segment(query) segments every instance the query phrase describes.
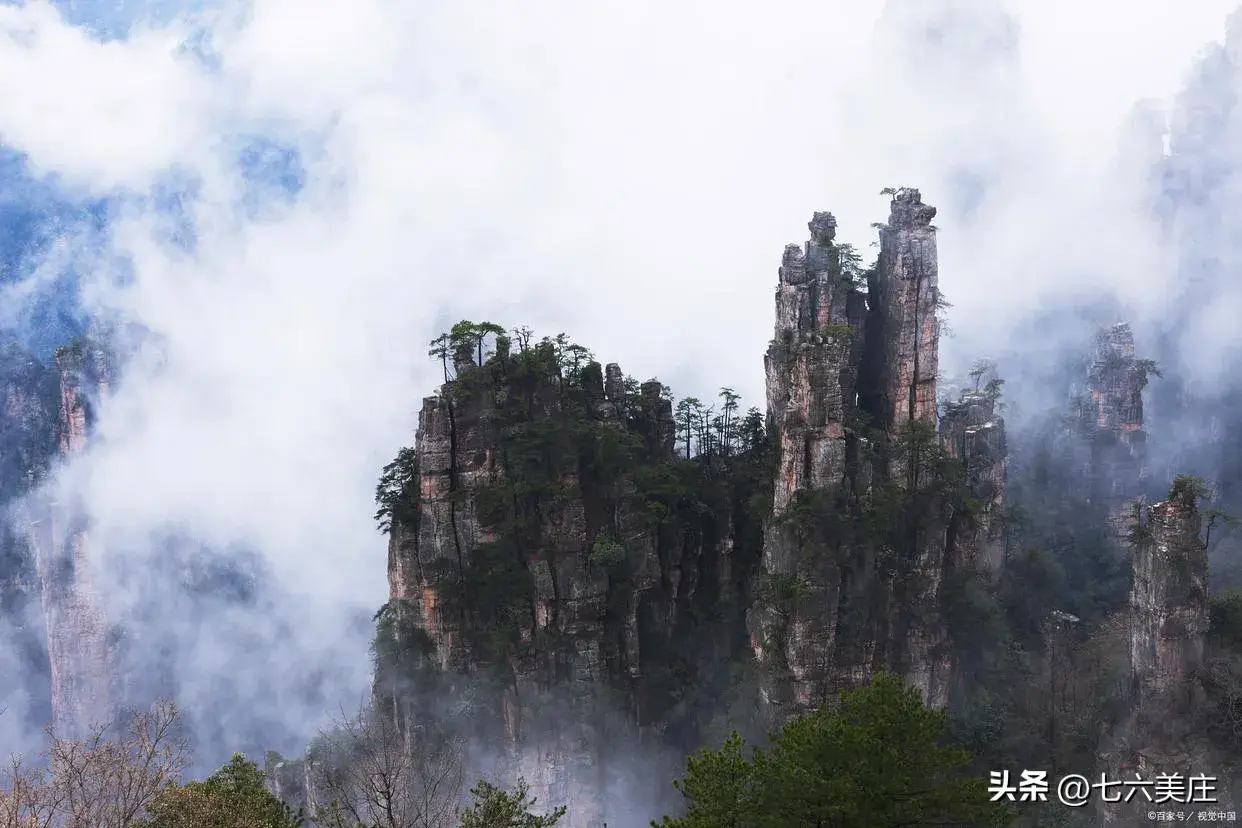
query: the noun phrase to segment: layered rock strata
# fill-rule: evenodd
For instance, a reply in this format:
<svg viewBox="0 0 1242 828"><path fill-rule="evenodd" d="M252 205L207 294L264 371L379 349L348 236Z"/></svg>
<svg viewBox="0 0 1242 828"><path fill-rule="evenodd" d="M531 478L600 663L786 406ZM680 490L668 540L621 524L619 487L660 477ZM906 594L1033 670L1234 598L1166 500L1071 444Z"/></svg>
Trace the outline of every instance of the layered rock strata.
<svg viewBox="0 0 1242 828"><path fill-rule="evenodd" d="M0 345L0 507L7 519L0 521L0 627L20 662L14 674L32 702L26 712L32 724L46 722L50 716L50 690L40 587L34 552L21 521L10 519L21 506L24 497L44 478L48 463L57 450L56 428L59 388L56 372L13 342ZM21 716L23 711L12 709L9 716Z"/></svg>
<svg viewBox="0 0 1242 828"><path fill-rule="evenodd" d="M998 409L998 385L989 384L990 390L963 392L958 401L945 404L940 423L941 440L950 456L962 463L968 484L979 505L977 513L956 542L967 552L972 565L994 578L1002 572L1005 556L1003 513L1005 501L1007 452L1005 422ZM992 376L989 383L995 383L997 378Z"/></svg>
<svg viewBox="0 0 1242 828"><path fill-rule="evenodd" d="M615 364L556 365L555 344L546 341L516 355L502 338L495 354L479 363L459 354L456 378L423 402L415 443L412 509L392 523L389 554L390 594L406 625L424 643L436 698L477 698L481 707L459 712L460 724L481 743L500 744L498 774L503 780L524 777L545 803L574 803L573 824L595 824L624 807L624 779L632 773L626 747L638 740L686 739L697 713L689 686L710 693L715 666L728 663L746 565L734 556L734 518L727 502L709 514L684 512L676 495L656 491L673 467L675 427L671 403L658 380L632 387ZM428 709L429 696L409 706L411 719L443 715ZM622 455L639 459L637 471L610 469Z"/></svg>
<svg viewBox="0 0 1242 828"><path fill-rule="evenodd" d="M1226 804L1230 798L1219 778L1220 758L1194 726L1195 715L1206 701L1199 680L1209 623L1207 550L1201 536L1202 522L1193 487L1184 479L1175 482L1168 499L1151 506L1131 530L1134 581L1130 596L1128 626L1129 637L1130 713L1103 742L1102 769L1112 778L1140 778L1153 781L1160 775L1176 775L1184 781L1195 775L1213 776L1217 789L1213 795ZM1100 803L1101 820L1104 825L1131 825L1143 820L1153 804L1141 795L1129 802ZM1194 810L1210 809L1201 805Z"/></svg>
<svg viewBox="0 0 1242 828"><path fill-rule="evenodd" d="M866 289L842 267L841 250L834 246L835 221L829 213L816 213L810 223L811 239L803 246L787 245L778 275L775 334L766 358L768 421L779 451L772 519L765 531L761 598L750 612L751 643L763 677L761 694L775 722L812 710L833 699L837 690L866 679L876 668L896 669L935 706L946 704L950 672L945 627L936 616L945 572L980 555L963 547L992 545L982 551L983 558L996 557L998 538L994 515L1003 499L1003 427L988 410L967 403L954 418L960 434L950 439L962 459L971 458L973 482L985 489L989 512L950 544L951 527L961 522L950 504L941 503L927 519L912 520L908 536L861 537L847 526L860 520L875 484L910 500L929 482L921 477L937 425L936 390L940 304L933 207L923 203L917 189L895 191L888 222L880 226L880 254L874 270L865 275Z"/></svg>
<svg viewBox="0 0 1242 828"><path fill-rule="evenodd" d="M880 376L880 423L887 431L896 432L908 421L921 421L935 425L937 413L936 380L939 368L938 348L939 328L937 314L940 303L935 229L931 224L937 209L922 203L918 190L902 189L894 195L888 222L879 227L880 251L873 293L876 324L883 347L878 364Z"/></svg>
<svg viewBox="0 0 1242 828"><path fill-rule="evenodd" d="M72 505L46 501L33 504L34 514L29 536L35 549L50 666L53 726L59 734L81 733L95 723L106 721L114 712L115 690L120 679L115 650L92 572L93 563L88 531L75 516ZM93 420L93 409L108 392L109 370L103 351L87 342L59 351L56 358L60 376L58 436L60 457L69 458L84 450Z"/></svg>
<svg viewBox="0 0 1242 828"><path fill-rule="evenodd" d="M1096 337L1087 375L1087 396L1088 434L1091 456L1090 487L1089 497L1106 511L1109 523L1117 537L1123 538L1128 529L1134 505L1143 494L1147 481L1146 452L1146 434L1143 421L1143 391L1146 385L1150 364L1137 358L1133 331L1127 323L1119 323L1099 332Z"/></svg>

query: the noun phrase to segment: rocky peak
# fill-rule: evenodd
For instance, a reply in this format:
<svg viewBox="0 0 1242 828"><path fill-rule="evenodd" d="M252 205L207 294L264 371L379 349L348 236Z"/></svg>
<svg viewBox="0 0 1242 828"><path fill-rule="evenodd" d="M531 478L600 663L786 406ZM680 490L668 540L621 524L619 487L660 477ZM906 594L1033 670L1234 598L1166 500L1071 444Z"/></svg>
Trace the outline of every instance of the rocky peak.
<svg viewBox="0 0 1242 828"><path fill-rule="evenodd" d="M1176 479L1165 501L1151 505L1130 528L1133 575L1128 614L1130 696L1128 713L1103 740L1102 764L1109 777L1138 775L1149 781L1164 773L1187 777L1221 768L1221 759L1202 734L1193 730L1194 713L1204 706L1204 694L1198 680L1209 626L1207 549L1201 537L1202 521L1196 500L1201 493L1192 477ZM1102 824L1130 825L1141 819L1150 803L1101 805ZM1228 792L1217 790L1221 802L1229 802Z"/></svg>
<svg viewBox="0 0 1242 828"><path fill-rule="evenodd" d="M1135 340L1130 324L1119 323L1097 333L1088 373L1088 384L1098 427L1119 432L1140 430L1143 424L1143 409L1142 392L1147 382L1136 356Z"/></svg>
<svg viewBox="0 0 1242 828"><path fill-rule="evenodd" d="M60 390L56 371L14 342L4 342L0 347L0 509L11 510L42 481L57 449L57 402ZM17 654L21 665L18 669L26 687L33 688L43 685L43 691L35 702L43 717L50 695L46 637L38 618L42 596L36 557L25 528L18 519L0 522L0 627L8 631L10 652Z"/></svg>
<svg viewBox="0 0 1242 828"><path fill-rule="evenodd" d="M42 474L56 447L55 438L58 432L60 383L56 372L14 343L0 344L0 392L3 396L0 418L0 461L4 467L0 478L0 503L27 491Z"/></svg>
<svg viewBox="0 0 1242 828"><path fill-rule="evenodd" d="M61 734L79 733L94 722L106 720L113 712L120 676L115 648L92 574L93 561L87 530L76 516L66 512L58 503L39 504L30 532L36 556L44 612L51 679L53 724ZM57 430L61 456L76 454L85 448L98 401L107 395L111 372L105 350L93 341L83 340L55 354L60 377L60 401Z"/></svg>
<svg viewBox="0 0 1242 828"><path fill-rule="evenodd" d="M880 225L880 253L865 295L859 286L860 274L843 272L841 247L834 244L836 222L831 213L816 212L808 226L812 237L803 245L786 245L778 272L775 335L766 355L768 419L778 446L772 518L764 532L762 590L750 614L751 643L763 675L762 697L776 722L832 701L837 690L862 680L879 668L895 669L923 691L929 703L939 706L946 702L950 666L943 654L944 628L931 619L946 568L980 557L990 560L1001 555L999 527L994 515L1003 501L1004 451L1003 424L994 409L995 397L965 398L951 414L948 441L970 463L975 486L986 493L987 506L974 531L949 531L948 519L939 518L891 548L889 538L865 537L845 526L860 517L873 486L873 469L881 484L920 485L906 481L904 449L907 422L918 421L935 430L939 296L933 207L923 204L917 189L894 191L887 225ZM876 564L880 559L898 560L892 570Z"/></svg>
<svg viewBox="0 0 1242 828"><path fill-rule="evenodd" d="M810 232L810 242L818 246L827 247L833 243L836 234L837 222L832 212L824 212L818 211L813 213L812 218L808 224L808 228Z"/></svg>
<svg viewBox="0 0 1242 828"><path fill-rule="evenodd" d="M1143 428L1143 391L1147 384L1147 374L1155 368L1150 362L1137 359L1134 335L1129 324L1119 323L1097 332L1086 376L1086 399L1079 402L1084 407L1086 439L1090 447L1089 498L1105 510L1115 535L1122 539L1128 530L1133 506L1142 495L1147 484L1146 434Z"/></svg>
<svg viewBox="0 0 1242 828"><path fill-rule="evenodd" d="M624 376L619 366L580 359L586 350L557 338L487 355L475 341L473 363L459 365L456 378L424 401L412 451L403 452L394 467L404 467L401 504L392 508L389 556L390 603L401 623L405 663L382 666L375 689L394 710L401 695L409 719L451 727L482 743L500 745L498 775L510 780L523 775L543 802L573 804L573 824L596 824L607 817L619 775L633 771L625 743L642 738L658 744L694 733L708 705L684 702L686 687L719 685L718 670L741 633L740 584L755 564L734 551L734 503L747 503L751 494L726 495L709 506L686 488L705 471L698 459L679 458L674 451L676 425L667 389L656 379L639 384ZM436 699L463 699L464 715L446 715ZM432 687L425 698L400 688Z"/></svg>
<svg viewBox="0 0 1242 828"><path fill-rule="evenodd" d="M932 424L936 423L936 379L939 368L938 357L939 326L937 316L940 302L935 229L930 223L936 208L923 204L918 189L901 188L893 194L888 222L879 226L880 245L874 301L880 320L880 398L879 413L881 426L894 433L906 421L919 420Z"/></svg>
<svg viewBox="0 0 1242 828"><path fill-rule="evenodd" d="M986 391L969 390L962 392L958 401L946 403L940 421L940 438L948 454L962 463L965 469L966 482L979 506L970 526L965 528L969 535L960 539L973 563L994 577L1000 575L1005 555L1002 516L1005 500L1007 451L1005 423L997 408L999 387L994 376L990 376Z"/></svg>
<svg viewBox="0 0 1242 828"><path fill-rule="evenodd" d="M1195 494L1183 483L1174 485L1168 500L1153 505L1147 510L1146 525L1134 529L1133 564L1134 578L1130 601L1131 665L1137 705L1167 698L1170 693L1185 692L1201 660L1209 622L1207 581L1208 565L1206 549L1201 539L1201 517L1195 501Z"/></svg>
<svg viewBox="0 0 1242 828"><path fill-rule="evenodd" d="M922 203L920 190L913 188L899 188L893 193L887 230L900 229L929 228L931 222L937 214L936 208Z"/></svg>
<svg viewBox="0 0 1242 828"><path fill-rule="evenodd" d="M666 388L659 380L653 379L645 382L640 386L639 405L642 418L642 429L647 441L648 449L653 455L667 457L673 454L676 431L671 400L665 394Z"/></svg>
<svg viewBox="0 0 1242 828"><path fill-rule="evenodd" d="M111 374L106 353L101 346L90 340L83 339L72 345L58 350L55 357L60 376L61 393L60 428L61 453L67 455L79 452L85 447L89 430L93 427L96 407L109 391Z"/></svg>
<svg viewBox="0 0 1242 828"><path fill-rule="evenodd" d="M618 363L610 363L605 367L604 376L604 403L599 412L600 419L623 422L627 414L624 376Z"/></svg>

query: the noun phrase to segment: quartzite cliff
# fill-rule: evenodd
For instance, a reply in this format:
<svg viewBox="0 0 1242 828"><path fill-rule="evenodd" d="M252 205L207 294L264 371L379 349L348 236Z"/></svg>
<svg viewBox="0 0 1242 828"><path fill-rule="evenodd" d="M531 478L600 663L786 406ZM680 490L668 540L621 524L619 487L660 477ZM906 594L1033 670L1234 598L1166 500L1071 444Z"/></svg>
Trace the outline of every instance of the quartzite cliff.
<svg viewBox="0 0 1242 828"><path fill-rule="evenodd" d="M833 214L814 213L807 243L785 247L778 272L774 334L765 358L767 410L742 413L727 388L717 410L690 398L677 402L659 381L637 382L563 337L539 339L491 324L462 323L433 343L445 383L424 400L413 445L384 470L378 516L388 533L389 600L377 617L375 702L409 741L456 735L483 749L471 766L506 780L524 777L545 803L573 803L573 825L631 819L631 799L667 784L687 752L739 725L755 734L824 705L881 669L897 672L934 707L944 707L976 678L951 617L965 583L994 591L1008 573L1013 550L1006 513L1014 494L1000 377L983 363L955 399L937 399L941 300L933 209L912 188L894 191L874 266L865 269L851 246L836 243ZM1025 504L1062 523L1067 502L1101 528L1105 555L1133 567L1128 610L1114 615L1129 642L1123 717L1107 726L1098 761L1114 772L1184 766L1151 713L1199 693L1208 623L1205 549L1194 484L1181 479L1165 502L1143 507L1148 477L1141 397L1154 364L1136 357L1132 330L1122 323L1101 331L1053 432L1063 476L1040 494L1024 483ZM23 626L31 654L46 660L54 723L68 731L107 714L120 702L117 639L100 608L87 527L66 519L65 505L37 496L26 501L26 530L5 540L4 611L16 618L37 594L42 610L37 628ZM60 352L52 371L14 350L5 363L5 499L31 492L54 460L83 450L96 404L108 394L109 363L90 342ZM1041 658L1049 665L1085 650L1074 615L1054 610ZM287 766L280 781L305 788Z"/></svg>
<svg viewBox="0 0 1242 828"><path fill-rule="evenodd" d="M812 216L810 242L785 249L776 297L776 331L766 359L768 408L764 433L751 445L725 437L690 459L680 448L682 429L659 382L636 384L561 342L515 342L503 334L491 355L465 333L442 346L448 383L423 404L402 507L393 509L389 563L391 597L412 637L422 640L441 687L463 693L489 680L500 701L494 729L503 735L514 774L522 773L555 801L597 802L618 771L609 767L609 753L628 740L692 745L737 692L729 664L756 663L757 681L751 691L772 722L811 709L878 669L896 669L938 706L944 705L954 673L939 594L948 573L967 570L993 575L1002 557L997 517L1004 498L1005 427L996 408L998 383L973 390L951 405L938 436L936 394L939 295L933 208L908 188L895 193L876 268L864 273L834 241L835 219L827 212ZM749 462L764 480L740 483L737 468ZM764 504L758 517L744 507L758 499Z"/></svg>
<svg viewBox="0 0 1242 828"><path fill-rule="evenodd" d="M94 723L106 720L115 712L115 690L121 679L109 624L103 613L91 572L94 562L85 526L74 520L71 504L61 504L50 491L37 491L58 458L68 458L84 450L97 403L107 392L109 369L103 350L85 338L56 352L54 368L15 346L6 347L3 373L5 398L3 500L11 515L4 537L6 599L4 608L12 628L28 638L23 648L30 676L47 675L51 723L59 734L80 733Z"/></svg>
<svg viewBox="0 0 1242 828"><path fill-rule="evenodd" d="M82 733L93 724L109 720L119 702L115 692L121 680L110 623L103 611L91 568L98 566L97 556L93 556L87 528L75 517L72 505L57 503L52 496L41 496L30 501L30 541L34 548L43 610L51 685L53 725L61 734ZM85 449L95 407L108 392L109 368L103 351L88 340L56 352L60 394L56 426L59 458L70 458Z"/></svg>
<svg viewBox="0 0 1242 828"><path fill-rule="evenodd" d="M940 588L950 570L998 567L1001 554L996 516L1004 495L1004 429L993 390L971 391L949 406L938 438L936 390L940 303L933 207L923 204L918 190L902 189L894 195L888 223L880 226L880 253L874 269L865 275L843 271L840 250L832 244L836 221L827 213L815 214L806 248L787 247L779 276L776 333L767 355L768 418L778 449L774 505L764 538L762 579L772 587L751 611L754 653L765 678L762 696L778 719L818 707L878 669L896 669L935 706L945 705L953 673L940 609ZM946 473L976 495L977 506L933 490L945 483Z"/></svg>

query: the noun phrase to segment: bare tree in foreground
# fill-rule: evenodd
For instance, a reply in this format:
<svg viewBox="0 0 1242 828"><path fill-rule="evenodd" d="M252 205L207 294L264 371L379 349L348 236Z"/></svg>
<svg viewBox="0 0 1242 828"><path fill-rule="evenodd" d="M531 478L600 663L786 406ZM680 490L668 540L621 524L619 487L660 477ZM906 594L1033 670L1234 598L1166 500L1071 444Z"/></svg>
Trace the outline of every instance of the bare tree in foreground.
<svg viewBox="0 0 1242 828"><path fill-rule="evenodd" d="M318 755L311 758L309 780L315 798L327 801L315 810L317 823L327 828L352 828L361 825L383 828L438 828L452 824L463 789L463 758L460 745L451 740L419 741L412 730L403 731L388 717L365 709L356 716L342 718L331 731L321 733Z"/></svg>
<svg viewBox="0 0 1242 828"><path fill-rule="evenodd" d="M127 828L142 816L154 796L184 771L188 752L185 740L178 732L179 713L173 703L164 702L132 715L122 729L116 722L94 726L84 739L67 739L48 731L49 747L44 755L46 770L24 763L21 758L13 758L0 777L0 828Z"/></svg>

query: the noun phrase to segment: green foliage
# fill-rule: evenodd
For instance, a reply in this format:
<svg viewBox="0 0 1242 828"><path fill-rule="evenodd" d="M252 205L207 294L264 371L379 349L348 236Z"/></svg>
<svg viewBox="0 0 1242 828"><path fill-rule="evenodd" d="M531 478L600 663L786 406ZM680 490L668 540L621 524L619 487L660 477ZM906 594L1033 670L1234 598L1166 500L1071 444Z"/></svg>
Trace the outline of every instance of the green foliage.
<svg viewBox="0 0 1242 828"><path fill-rule="evenodd" d="M1211 499L1211 487L1200 477L1194 475L1182 474L1176 476L1169 491L1169 499L1183 502L1193 506L1201 500Z"/></svg>
<svg viewBox="0 0 1242 828"><path fill-rule="evenodd" d="M683 456L688 459L693 456L692 442L695 438L696 430L703 415L703 406L700 400L694 397L687 397L678 401L675 407L674 420L677 431L676 438L679 446L684 446Z"/></svg>
<svg viewBox="0 0 1242 828"><path fill-rule="evenodd" d="M400 449L395 459L384 467L374 496L378 507L374 517L381 532L390 533L394 522L408 526L414 525L417 518L418 506L418 456L413 448L407 447Z"/></svg>
<svg viewBox="0 0 1242 828"><path fill-rule="evenodd" d="M875 482L860 499L859 542L872 550L879 571L901 579L914 574L914 564L927 538L934 532L943 532L950 517L962 526L972 520L978 506L968 485L963 464L951 457L941 444L933 426L923 421L911 421L904 426L895 439L885 445L882 439L878 441L887 455L890 475Z"/></svg>
<svg viewBox="0 0 1242 828"><path fill-rule="evenodd" d="M990 648L1007 641L1010 633L1004 609L995 593L977 571L967 569L951 571L942 585L942 599L945 606L945 618L951 637L959 651L959 667L965 659L961 657L974 655L976 659L982 659Z"/></svg>
<svg viewBox="0 0 1242 828"><path fill-rule="evenodd" d="M675 785L687 804L684 816L662 818L660 828L774 828L792 825L831 825L843 828L895 828L906 825L935 824L987 827L1007 825L1011 817L1006 807L988 801L985 778L966 774L970 756L963 750L943 746L946 724L943 713L926 709L917 690L904 687L899 677L880 673L869 685L843 694L838 709L825 708L794 721L771 737L771 747L746 758L743 741L735 735L719 751L705 750L688 761L686 776Z"/></svg>
<svg viewBox="0 0 1242 828"><path fill-rule="evenodd" d="M1136 360L1131 369L1138 378L1138 388L1141 389L1147 386L1149 376L1163 377L1162 373L1156 361L1149 359Z"/></svg>
<svg viewBox="0 0 1242 828"><path fill-rule="evenodd" d="M641 466L631 471L633 484L646 504L646 511L655 524L666 524L688 515L703 514L711 511L701 498L706 480L703 472L696 464L687 462L666 462Z"/></svg>
<svg viewBox="0 0 1242 828"><path fill-rule="evenodd" d="M862 263L862 256L853 245L846 243L840 243L835 246L838 253L839 270L841 281L853 289L865 291L867 286L867 272Z"/></svg>
<svg viewBox="0 0 1242 828"><path fill-rule="evenodd" d="M975 390L978 391L982 377L995 370L995 364L989 360L977 360L972 366L971 370L968 372L968 376L974 381Z"/></svg>
<svg viewBox="0 0 1242 828"><path fill-rule="evenodd" d="M831 492L818 489L799 489L794 495L782 513L777 517L777 521L793 527L799 538L805 542L811 541L818 545L838 546L848 538L848 516Z"/></svg>
<svg viewBox="0 0 1242 828"><path fill-rule="evenodd" d="M137 824L137 828L298 828L305 823L301 812L294 812L267 789L263 772L257 764L236 753L229 762L202 782L191 782L185 785L172 784L160 791L148 806L149 818Z"/></svg>
<svg viewBox="0 0 1242 828"><path fill-rule="evenodd" d="M485 344L490 336L494 339L505 335L505 329L501 326L491 322L484 322L476 323L469 320L462 320L453 325L447 336L448 346L454 354L459 353L473 355L477 365L483 365L485 361Z"/></svg>
<svg viewBox="0 0 1242 828"><path fill-rule="evenodd" d="M583 565L604 570L607 592L606 640L618 642L625 615L615 610L633 597L628 553L620 541L643 529L658 556L683 555L706 587L677 596L678 641L686 643L687 653L658 653L665 630L643 642L644 659L668 668L665 682L654 665L647 675L643 715L682 718L674 726L689 735L707 718L707 702L728 690L712 671L726 672L718 657L722 615L741 626L742 609L734 595L749 593L749 572L756 566L765 517L771 509L774 456L761 410L742 411L738 393L724 386L708 406L692 397L675 403L676 451L667 452L666 388L643 387L631 377L622 377L620 401L589 350L561 335L539 339L528 328L515 328L507 335L467 319L432 342L432 353L445 367L447 416L436 421L449 430L454 460L472 471L468 485L451 467L447 482L447 520L435 529L449 547L423 559L422 577L435 586L436 612L454 621L457 643L474 669L454 686L481 699L496 681L508 680L517 660L535 654L557 660L572 642L558 633L559 625L539 626L534 601L535 578L550 575L561 595L574 587L563 579ZM396 710L432 685L431 642L419 634L420 614L394 601L375 618L376 689ZM386 468L376 492L382 529L420 520L417 462L409 448ZM709 552L728 537L738 548L726 573ZM489 541L474 547L465 505ZM480 338L497 343L490 357ZM583 557L569 566L567 556Z"/></svg>
<svg viewBox="0 0 1242 828"><path fill-rule="evenodd" d="M679 818L664 816L659 823L652 823L667 828L713 828L748 825L761 797L757 787L755 769L745 755L745 742L735 731L725 741L719 750L703 749L688 758L685 777L673 783L688 805L686 814Z"/></svg>
<svg viewBox="0 0 1242 828"><path fill-rule="evenodd" d="M1064 568L1056 558L1045 550L1029 548L1012 557L1003 571L1000 586L1000 597L1008 617L1008 626L1017 640L1027 646L1036 646L1042 637L1044 620L1049 610L1058 606L1069 589L1070 581Z"/></svg>
<svg viewBox="0 0 1242 828"><path fill-rule="evenodd" d="M378 610L373 619L376 629L371 648L374 671L374 687L377 694L389 698L418 676L435 650L434 643L427 632L416 621L417 616L407 600L393 599L386 603Z"/></svg>
<svg viewBox="0 0 1242 828"><path fill-rule="evenodd" d="M624 546L613 537L609 535L600 535L595 541L588 556L589 563L594 566L605 567L612 567L624 563L626 556Z"/></svg>
<svg viewBox="0 0 1242 828"><path fill-rule="evenodd" d="M841 323L827 324L819 330L820 335L827 339L840 340L847 340L852 337L853 329L847 324Z"/></svg>
<svg viewBox="0 0 1242 828"><path fill-rule="evenodd" d="M563 806L542 814L533 813L538 799L529 796L529 788L525 780L519 779L515 788L510 791L481 780L470 790L471 802L460 814L460 828L552 828L562 819L567 810Z"/></svg>
<svg viewBox="0 0 1242 828"><path fill-rule="evenodd" d="M467 613L471 621L466 632L479 662L485 664L502 661L529 615L534 589L530 571L517 556L514 537L503 535L491 542L480 544L470 553L462 570L454 573L455 562L444 560L438 562L441 601L448 607Z"/></svg>
<svg viewBox="0 0 1242 828"><path fill-rule="evenodd" d="M756 579L753 595L756 605L770 607L787 612L791 611L794 605L809 595L807 584L801 579L795 576L761 572Z"/></svg>
<svg viewBox="0 0 1242 828"><path fill-rule="evenodd" d="M748 410L739 427L739 433L743 451L756 451L762 449L766 443L767 439L765 419L763 414L757 407L753 407Z"/></svg>
<svg viewBox="0 0 1242 828"><path fill-rule="evenodd" d="M1140 501L1130 504L1129 524L1126 534L1127 543L1132 547L1139 547L1151 542L1153 537L1150 526L1147 521L1144 506Z"/></svg>

